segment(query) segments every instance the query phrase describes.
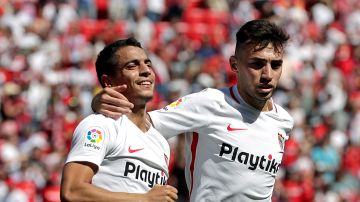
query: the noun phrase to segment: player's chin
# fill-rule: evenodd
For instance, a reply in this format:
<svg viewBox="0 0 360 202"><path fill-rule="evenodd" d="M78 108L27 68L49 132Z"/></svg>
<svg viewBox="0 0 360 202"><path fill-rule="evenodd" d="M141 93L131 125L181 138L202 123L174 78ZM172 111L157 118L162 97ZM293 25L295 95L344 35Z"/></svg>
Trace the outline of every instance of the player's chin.
<svg viewBox="0 0 360 202"><path fill-rule="evenodd" d="M265 92L267 93L263 92L259 92L257 98L258 96L258 99L265 101L271 98L273 93L272 91L270 92Z"/></svg>
<svg viewBox="0 0 360 202"><path fill-rule="evenodd" d="M153 97L151 96L143 96L142 99L144 101L144 105L145 104L151 101Z"/></svg>
<svg viewBox="0 0 360 202"><path fill-rule="evenodd" d="M150 101L153 97L154 93L153 95L153 91L149 92L144 92L140 93L140 97L145 100Z"/></svg>

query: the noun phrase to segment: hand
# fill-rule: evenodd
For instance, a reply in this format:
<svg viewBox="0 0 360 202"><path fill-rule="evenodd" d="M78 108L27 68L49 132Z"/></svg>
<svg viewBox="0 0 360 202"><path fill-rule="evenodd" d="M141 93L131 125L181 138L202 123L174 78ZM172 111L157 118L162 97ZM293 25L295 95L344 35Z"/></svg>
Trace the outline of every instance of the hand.
<svg viewBox="0 0 360 202"><path fill-rule="evenodd" d="M175 202L177 199L178 198L177 193L177 189L169 185L155 185L150 191L145 194L145 201L148 202Z"/></svg>
<svg viewBox="0 0 360 202"><path fill-rule="evenodd" d="M126 114L131 112L131 108L135 107L134 106L133 104L129 102L127 98L123 95L122 96L121 92L124 92L127 87L126 85L122 85L120 86L110 87L106 87L98 93L95 96L92 101L91 108L92 106L93 111L115 119L119 118L121 115Z"/></svg>

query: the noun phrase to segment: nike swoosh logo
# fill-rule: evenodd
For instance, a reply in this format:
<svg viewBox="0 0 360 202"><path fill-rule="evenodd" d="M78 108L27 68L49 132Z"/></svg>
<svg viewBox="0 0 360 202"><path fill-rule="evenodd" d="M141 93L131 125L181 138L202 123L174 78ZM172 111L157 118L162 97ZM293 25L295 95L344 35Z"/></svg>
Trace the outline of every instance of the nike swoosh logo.
<svg viewBox="0 0 360 202"><path fill-rule="evenodd" d="M231 127L231 124L228 124L227 129L229 131L234 131L243 130L247 130L247 128L235 128Z"/></svg>
<svg viewBox="0 0 360 202"><path fill-rule="evenodd" d="M140 151L144 149L144 148L135 149L131 149L131 146L129 146L128 151L130 153L132 153Z"/></svg>

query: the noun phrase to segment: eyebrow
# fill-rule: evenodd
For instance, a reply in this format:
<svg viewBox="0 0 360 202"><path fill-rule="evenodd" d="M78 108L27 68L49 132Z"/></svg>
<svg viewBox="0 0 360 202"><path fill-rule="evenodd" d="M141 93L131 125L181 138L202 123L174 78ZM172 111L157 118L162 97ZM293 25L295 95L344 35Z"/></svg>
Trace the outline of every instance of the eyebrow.
<svg viewBox="0 0 360 202"><path fill-rule="evenodd" d="M262 58L258 58L254 57L256 58L250 58L248 62L251 63L259 63L259 62L263 64L266 64L267 62L267 60ZM277 66L282 66L283 62L283 60L281 59L279 60L272 60L271 59L270 64L272 67Z"/></svg>
<svg viewBox="0 0 360 202"><path fill-rule="evenodd" d="M267 60L262 58L255 57L248 59L251 61L252 60L256 61L267 62ZM281 59L277 60L271 60L270 63L274 63L272 62L279 63L283 63L283 60Z"/></svg>
<svg viewBox="0 0 360 202"><path fill-rule="evenodd" d="M137 59L133 59L133 60L128 61L121 66L124 67L130 63L137 63L141 60ZM148 58L143 61L146 63L150 63L148 62L152 63L152 61Z"/></svg>

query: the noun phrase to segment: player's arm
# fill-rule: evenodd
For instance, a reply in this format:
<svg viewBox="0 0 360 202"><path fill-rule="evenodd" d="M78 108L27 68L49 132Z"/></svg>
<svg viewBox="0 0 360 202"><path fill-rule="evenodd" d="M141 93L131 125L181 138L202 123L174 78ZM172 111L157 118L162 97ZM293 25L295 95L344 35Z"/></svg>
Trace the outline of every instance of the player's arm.
<svg viewBox="0 0 360 202"><path fill-rule="evenodd" d="M166 139L176 135L191 131L195 131L208 123L210 119L207 118L212 115L211 111L212 109L202 107L205 101L203 100L208 100L210 94L204 93L194 93L179 99L163 109L154 111L149 114L151 118L150 119L155 127ZM108 87L98 93L92 100L92 109L96 112L115 119L119 118L122 114L120 111L127 108L125 103L129 103L125 97L118 91L113 88ZM210 100L212 104L211 106L215 104L214 100Z"/></svg>
<svg viewBox="0 0 360 202"><path fill-rule="evenodd" d="M214 111L216 111L219 106L218 102L215 99L209 98L211 95L202 91L202 92L190 94L178 99L170 104L161 109L149 112L150 119L154 127L167 139L180 134L185 133L197 132L205 128L209 125L210 121L215 119L214 115Z"/></svg>
<svg viewBox="0 0 360 202"><path fill-rule="evenodd" d="M122 92L126 89L126 85L120 85L122 86L110 87L106 87L96 94L93 99L91 105L93 111L115 119L119 118L122 114L126 114L131 112L131 107L132 109L134 105L128 101L128 99L120 92Z"/></svg>
<svg viewBox="0 0 360 202"><path fill-rule="evenodd" d="M100 202L111 201L142 202L148 202L152 201L157 202L175 202L177 198L177 190L173 187L169 185L159 186L155 186L148 192L144 194L139 194L119 192L111 192L101 188L95 186L91 184L92 179L95 174L97 170L97 166L95 164L87 162L71 162L66 164L63 170L63 175L61 185L61 190L60 194L61 198L61 201L93 201Z"/></svg>

